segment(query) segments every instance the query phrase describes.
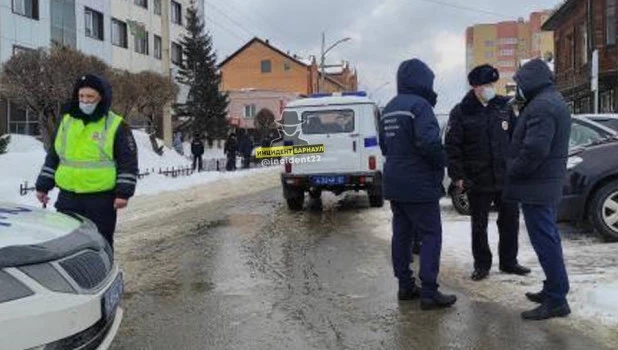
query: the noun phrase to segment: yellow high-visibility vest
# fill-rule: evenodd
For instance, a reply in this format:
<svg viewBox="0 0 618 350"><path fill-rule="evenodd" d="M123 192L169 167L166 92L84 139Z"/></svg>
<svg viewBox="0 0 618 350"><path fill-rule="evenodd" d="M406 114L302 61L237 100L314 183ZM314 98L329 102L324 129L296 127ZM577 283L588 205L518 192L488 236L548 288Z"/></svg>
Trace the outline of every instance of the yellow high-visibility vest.
<svg viewBox="0 0 618 350"><path fill-rule="evenodd" d="M97 121L86 124L80 119L75 118L68 114L64 115L54 143L55 150L60 158L60 162L55 174L55 182L60 189L76 193L93 193L113 190L116 186L117 171L114 156L114 141L116 133L123 119L110 111L107 116Z"/></svg>

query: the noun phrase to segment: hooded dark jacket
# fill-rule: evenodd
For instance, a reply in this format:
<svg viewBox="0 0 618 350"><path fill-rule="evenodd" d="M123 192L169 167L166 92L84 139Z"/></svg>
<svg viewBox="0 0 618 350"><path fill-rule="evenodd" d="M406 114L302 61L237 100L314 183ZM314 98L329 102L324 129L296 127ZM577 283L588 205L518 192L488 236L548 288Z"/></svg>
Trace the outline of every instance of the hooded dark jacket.
<svg viewBox="0 0 618 350"><path fill-rule="evenodd" d="M562 186L566 172L571 124L571 116L567 104L555 88L553 74L542 60L536 59L525 64L517 73L514 78L519 87L523 92L523 96L526 102L520 114L511 142L507 164L507 181L504 196L506 200L516 201L526 204L551 205L556 204L560 201L562 193Z"/></svg>
<svg viewBox="0 0 618 350"><path fill-rule="evenodd" d="M481 103L472 89L451 112L447 129L445 141L445 146L448 158L448 167L449 177L454 181L463 180L466 188L478 192L497 192L503 189L504 176L506 171L506 161L511 135L515 122L515 117L508 103L509 99L501 96L496 96L485 106Z"/></svg>
<svg viewBox="0 0 618 350"><path fill-rule="evenodd" d="M419 60L413 59L402 63L398 71L398 95L390 101L383 111L380 124L380 147L386 158L383 177L384 193L385 199L393 201L419 203L437 201L443 194L442 180L444 175L445 157L440 138L440 129L433 111L437 97L433 89L434 74L426 64Z"/></svg>
<svg viewBox="0 0 618 350"><path fill-rule="evenodd" d="M117 176L123 175L124 180L129 176L137 180L138 168L137 147L130 128L124 121L117 130L114 141L114 158L116 162ZM67 114L81 120L86 124L91 122L95 122L108 115L112 102L112 88L108 81L100 77L94 77L103 88L99 92L102 98L92 115L86 115L80 110L78 96L79 86L77 83L74 89L71 101L62 107L61 117ZM53 143L48 151L43 168L36 182L36 190L42 192L48 192L55 187L55 182L53 176L49 176L51 168L55 173L60 161ZM113 191L116 198L128 199L134 195L136 183L128 184L132 181L123 181L116 186ZM57 127L54 136L54 141L58 132Z"/></svg>

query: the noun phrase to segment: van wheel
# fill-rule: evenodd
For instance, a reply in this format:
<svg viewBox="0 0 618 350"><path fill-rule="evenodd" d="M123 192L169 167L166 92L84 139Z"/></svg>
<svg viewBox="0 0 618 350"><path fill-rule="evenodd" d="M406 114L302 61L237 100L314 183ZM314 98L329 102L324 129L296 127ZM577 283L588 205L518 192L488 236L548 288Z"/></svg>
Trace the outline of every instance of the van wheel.
<svg viewBox="0 0 618 350"><path fill-rule="evenodd" d="M368 193L370 205L372 207L383 207L384 203L384 199L383 195L382 186L376 186L378 187L369 190Z"/></svg>
<svg viewBox="0 0 618 350"><path fill-rule="evenodd" d="M304 198L304 192L300 192L296 196L292 198L288 198L287 201L288 208L293 211L299 211L303 210Z"/></svg>
<svg viewBox="0 0 618 350"><path fill-rule="evenodd" d="M614 181L605 185L595 192L590 203L588 216L594 227L603 237L608 242L618 242L618 181Z"/></svg>
<svg viewBox="0 0 618 350"><path fill-rule="evenodd" d="M384 199L382 195L380 194L378 195L370 195L369 198L370 206L373 207L383 207L384 203Z"/></svg>

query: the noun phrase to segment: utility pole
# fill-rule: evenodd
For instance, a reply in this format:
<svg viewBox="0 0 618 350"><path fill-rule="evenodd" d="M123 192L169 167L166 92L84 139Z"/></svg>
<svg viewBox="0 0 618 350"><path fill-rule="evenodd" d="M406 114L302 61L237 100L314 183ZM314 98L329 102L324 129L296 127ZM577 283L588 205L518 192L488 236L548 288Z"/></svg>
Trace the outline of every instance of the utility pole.
<svg viewBox="0 0 618 350"><path fill-rule="evenodd" d="M170 52L171 50L170 27L170 0L161 0L161 21L162 65L163 75L167 77L171 80L173 79L171 69L171 56ZM173 142L172 118L171 111L171 103L167 103L163 108L162 115L162 133L164 142L166 146L171 147Z"/></svg>
<svg viewBox="0 0 618 350"><path fill-rule="evenodd" d="M327 67L325 61L327 53L341 43L346 42L351 40L350 36L337 41L329 47L325 49L326 42L325 39L325 32L322 32L322 38L321 55L319 71L320 73L320 77L318 80L318 92L321 92L322 89L324 89L325 81L325 68Z"/></svg>

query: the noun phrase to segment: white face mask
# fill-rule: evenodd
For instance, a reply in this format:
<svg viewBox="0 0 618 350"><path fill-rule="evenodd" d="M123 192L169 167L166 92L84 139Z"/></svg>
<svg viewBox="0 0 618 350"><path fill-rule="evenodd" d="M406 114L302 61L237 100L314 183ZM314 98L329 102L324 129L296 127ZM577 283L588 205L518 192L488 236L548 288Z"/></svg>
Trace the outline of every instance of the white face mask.
<svg viewBox="0 0 618 350"><path fill-rule="evenodd" d="M92 103L87 103L79 102L79 107L82 112L87 115L92 115L94 112L98 104L98 102Z"/></svg>
<svg viewBox="0 0 618 350"><path fill-rule="evenodd" d="M483 100L486 102L488 102L495 98L496 94L495 89L492 87L484 87L481 94Z"/></svg>

